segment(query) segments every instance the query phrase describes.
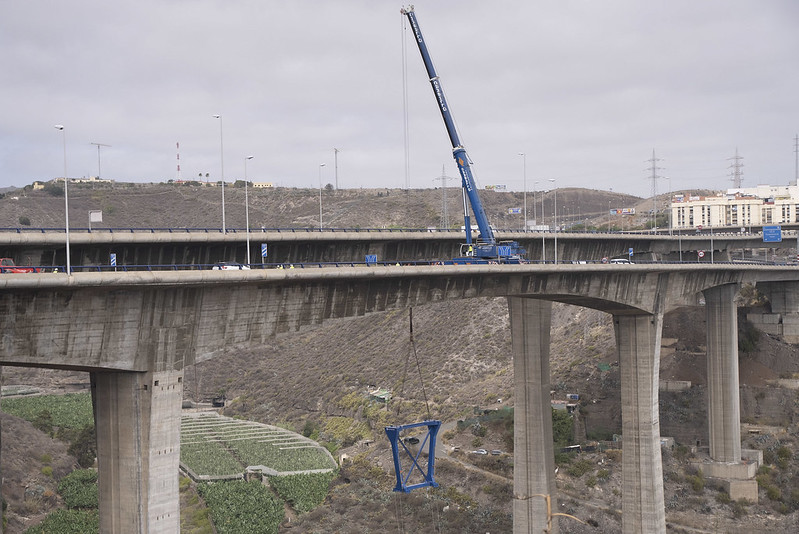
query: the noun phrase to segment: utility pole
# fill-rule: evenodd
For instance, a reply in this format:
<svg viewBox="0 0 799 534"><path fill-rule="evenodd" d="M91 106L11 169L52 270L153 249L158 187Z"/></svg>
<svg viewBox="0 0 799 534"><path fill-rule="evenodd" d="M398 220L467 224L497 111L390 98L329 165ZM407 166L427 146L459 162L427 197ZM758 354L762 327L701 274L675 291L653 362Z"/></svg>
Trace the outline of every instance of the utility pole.
<svg viewBox="0 0 799 534"><path fill-rule="evenodd" d="M651 173L651 193L653 205L652 216L652 230L655 234L657 230L656 220L657 212L657 178L663 178L656 173L663 168L657 166L657 162L662 160L656 157L654 148L652 152L652 157L649 161L650 165L648 169Z"/></svg>
<svg viewBox="0 0 799 534"><path fill-rule="evenodd" d="M799 135L795 135L794 141L795 163L795 185L799 185Z"/></svg>
<svg viewBox="0 0 799 534"><path fill-rule="evenodd" d="M100 154L100 148L103 147L111 147L111 145L93 142L89 143L97 146L98 154L98 176L97 174L98 179L101 178Z"/></svg>
<svg viewBox="0 0 799 534"><path fill-rule="evenodd" d="M452 177L446 176L445 169L445 165L442 165L442 175L434 179L434 181L441 181L442 197L442 210L441 229L449 229L448 214L447 206L446 187L446 181L455 179Z"/></svg>
<svg viewBox="0 0 799 534"><path fill-rule="evenodd" d="M340 149L333 147L334 153L334 163L335 185L335 189L338 190L339 188L338 178L338 174L337 155Z"/></svg>
<svg viewBox="0 0 799 534"><path fill-rule="evenodd" d="M731 174L732 178L731 179L733 183L733 187L737 189L741 188L743 172L741 169L744 165L740 162L743 158L738 155L738 149L736 146L735 155L733 158L727 158L733 161L729 168L733 169Z"/></svg>

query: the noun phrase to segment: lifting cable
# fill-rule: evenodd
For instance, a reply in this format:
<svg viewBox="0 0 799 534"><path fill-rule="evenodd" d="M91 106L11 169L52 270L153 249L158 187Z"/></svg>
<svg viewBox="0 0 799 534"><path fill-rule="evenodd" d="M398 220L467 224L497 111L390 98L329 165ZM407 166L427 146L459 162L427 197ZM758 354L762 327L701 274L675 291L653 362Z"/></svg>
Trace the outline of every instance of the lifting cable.
<svg viewBox="0 0 799 534"><path fill-rule="evenodd" d="M423 377L413 333L413 308L409 307L409 349L406 358L400 390L400 397L402 397L404 390L404 386L408 371L410 356L413 354L422 389L423 396L425 403L428 419L432 419L430 409ZM401 401L397 403L397 416L400 413Z"/></svg>

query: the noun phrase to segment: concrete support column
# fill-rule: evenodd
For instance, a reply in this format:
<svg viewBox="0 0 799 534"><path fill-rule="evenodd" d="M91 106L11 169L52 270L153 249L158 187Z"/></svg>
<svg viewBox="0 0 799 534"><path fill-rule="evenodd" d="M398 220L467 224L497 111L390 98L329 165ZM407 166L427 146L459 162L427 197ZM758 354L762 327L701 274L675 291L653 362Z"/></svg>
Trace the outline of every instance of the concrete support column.
<svg viewBox="0 0 799 534"><path fill-rule="evenodd" d="M547 530L549 520L546 496L550 496L551 510L557 510L550 394L550 371L549 354L550 348L551 302L541 300L517 297L508 297L514 365L514 476L513 533L520 534L544 532L558 533L557 523L551 523L551 530Z"/></svg>
<svg viewBox="0 0 799 534"><path fill-rule="evenodd" d="M180 413L182 398L182 371L165 371L161 372L97 372L91 374L92 390L97 438L100 532L116 534L171 534L180 531L178 475L180 454Z"/></svg>
<svg viewBox="0 0 799 534"><path fill-rule="evenodd" d="M727 284L703 291L706 305L708 406L709 436L710 456L712 460L725 463L741 463L740 406L738 351L737 309L733 300L739 288L737 284Z"/></svg>
<svg viewBox="0 0 799 534"><path fill-rule="evenodd" d="M622 430L623 438L622 489L622 533L627 534L653 534L666 532L662 463L661 457L658 396L659 366L662 325L662 313L651 315L614 315L614 324L621 374Z"/></svg>

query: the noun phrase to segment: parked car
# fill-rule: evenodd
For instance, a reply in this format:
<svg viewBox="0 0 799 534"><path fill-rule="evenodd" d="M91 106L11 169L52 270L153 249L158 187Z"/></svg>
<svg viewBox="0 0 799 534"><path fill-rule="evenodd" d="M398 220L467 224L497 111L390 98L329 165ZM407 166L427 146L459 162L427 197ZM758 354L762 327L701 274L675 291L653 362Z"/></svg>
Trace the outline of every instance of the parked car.
<svg viewBox="0 0 799 534"><path fill-rule="evenodd" d="M615 258L610 260L611 265L612 264L629 264L633 263L628 259L624 258Z"/></svg>
<svg viewBox="0 0 799 534"><path fill-rule="evenodd" d="M502 454L502 451L496 449L491 451L491 455L493 455L497 456Z"/></svg>
<svg viewBox="0 0 799 534"><path fill-rule="evenodd" d="M248 266L240 263L234 262L219 262L213 265L212 270L248 270L251 268Z"/></svg>
<svg viewBox="0 0 799 534"><path fill-rule="evenodd" d="M485 455L489 454L488 453L488 451L484 449L479 449L471 451L472 454Z"/></svg>
<svg viewBox="0 0 799 534"><path fill-rule="evenodd" d="M5 273L33 273L38 272L35 267L25 266L16 266L12 258L0 258L0 272Z"/></svg>

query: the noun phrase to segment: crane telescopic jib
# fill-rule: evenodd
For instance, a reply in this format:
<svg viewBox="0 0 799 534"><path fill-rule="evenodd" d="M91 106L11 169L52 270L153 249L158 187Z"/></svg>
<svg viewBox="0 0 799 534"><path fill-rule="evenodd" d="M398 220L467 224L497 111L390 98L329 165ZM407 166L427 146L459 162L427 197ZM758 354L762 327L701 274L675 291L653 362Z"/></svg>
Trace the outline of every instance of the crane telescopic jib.
<svg viewBox="0 0 799 534"><path fill-rule="evenodd" d="M461 143L438 76L433 65L416 17L413 6L401 9L401 13L407 17L426 68L428 77L452 145L454 158L457 164L462 180L462 185L466 244L462 246L462 256L452 260L456 263L488 263L493 261L505 263L519 263L524 261L523 256L527 251L516 242L511 241L498 244L479 197L466 150ZM479 235L476 243L472 243L471 226L467 203L467 199L473 211L479 231Z"/></svg>

